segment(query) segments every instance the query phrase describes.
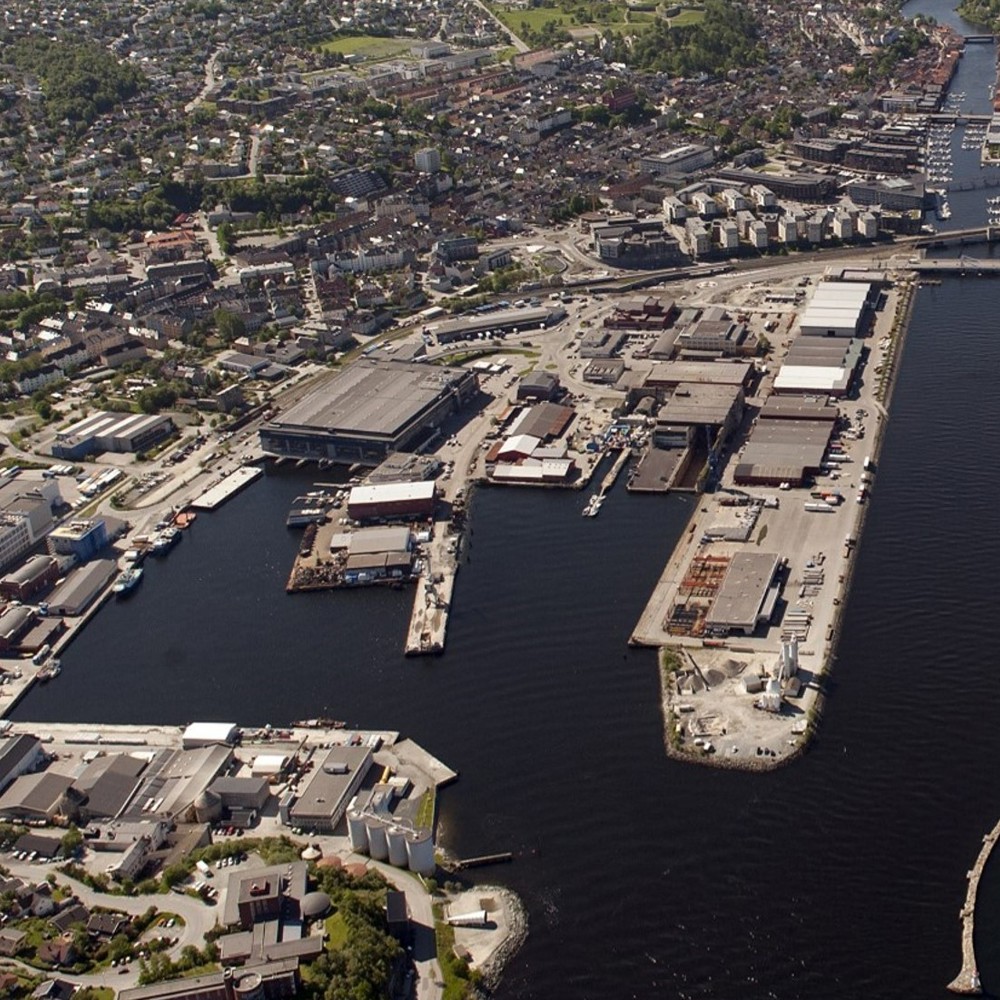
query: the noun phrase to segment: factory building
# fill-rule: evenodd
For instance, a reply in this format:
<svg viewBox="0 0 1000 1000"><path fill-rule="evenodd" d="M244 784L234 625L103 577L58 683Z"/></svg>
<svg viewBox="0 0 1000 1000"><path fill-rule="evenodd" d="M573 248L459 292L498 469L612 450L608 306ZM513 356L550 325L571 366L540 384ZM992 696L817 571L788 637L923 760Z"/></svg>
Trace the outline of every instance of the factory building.
<svg viewBox="0 0 1000 1000"><path fill-rule="evenodd" d="M270 454L294 458L309 458L347 464L377 465L392 451L417 450L451 414L460 410L479 394L475 373L463 369L363 359L336 375L260 430L262 450Z"/></svg>
<svg viewBox="0 0 1000 1000"><path fill-rule="evenodd" d="M536 370L528 373L520 379L517 390L517 401L530 401L553 400L561 394L562 389L559 377L554 373Z"/></svg>
<svg viewBox="0 0 1000 1000"><path fill-rule="evenodd" d="M778 486L784 483L794 486L806 485L808 479L819 472L838 418L838 409L820 399L772 395L766 400L747 443L740 454L735 470L736 485L757 485Z"/></svg>
<svg viewBox="0 0 1000 1000"><path fill-rule="evenodd" d="M34 770L42 762L44 755L41 742L37 737L26 734L20 734L0 742L0 792L7 788L15 779Z"/></svg>
<svg viewBox="0 0 1000 1000"><path fill-rule="evenodd" d="M57 526L49 534L47 540L48 551L53 555L71 556L81 563L86 562L109 545L109 539L106 521L102 518L75 519Z"/></svg>
<svg viewBox="0 0 1000 1000"><path fill-rule="evenodd" d="M61 813L69 813L67 793L73 782L73 777L49 771L24 774L16 778L0 798L0 819L17 821L22 820L50 820Z"/></svg>
<svg viewBox="0 0 1000 1000"><path fill-rule="evenodd" d="M301 981L298 957L291 957L255 963L252 968L234 969L228 966L225 970L194 977L172 980L118 991L118 1000L293 1000L301 995Z"/></svg>
<svg viewBox="0 0 1000 1000"><path fill-rule="evenodd" d="M863 282L824 281L817 286L812 298L800 318L799 324L802 334L807 336L840 337L854 338L862 335L863 323L874 300L873 286Z"/></svg>
<svg viewBox="0 0 1000 1000"><path fill-rule="evenodd" d="M53 526L53 507L61 502L58 484L50 479L27 489L15 480L0 476L0 570L4 570L14 564L39 542Z"/></svg>
<svg viewBox="0 0 1000 1000"><path fill-rule="evenodd" d="M656 174L687 174L712 164L715 158L714 150L710 146L699 144L686 144L671 150L643 156L640 162L641 169Z"/></svg>
<svg viewBox="0 0 1000 1000"><path fill-rule="evenodd" d="M433 515L436 501L436 487L434 481L423 480L414 482L387 483L353 487L349 493L347 508L348 514L353 520L366 521L413 520L429 518Z"/></svg>
<svg viewBox="0 0 1000 1000"><path fill-rule="evenodd" d="M59 577L59 565L55 559L45 554L31 557L24 565L0 578L0 595L8 600L26 601L35 595L47 589Z"/></svg>
<svg viewBox="0 0 1000 1000"><path fill-rule="evenodd" d="M86 417L67 428L58 432L52 447L53 457L70 460L77 460L96 452L136 453L146 450L172 434L176 428L168 415L121 414L101 411Z"/></svg>
<svg viewBox="0 0 1000 1000"><path fill-rule="evenodd" d="M739 551L732 558L706 619L706 627L709 633L719 635L740 634L751 636L760 624L769 621L780 593L780 585L774 581L779 567L779 557L776 553Z"/></svg>
<svg viewBox="0 0 1000 1000"><path fill-rule="evenodd" d="M141 820L170 819L181 821L194 812L194 805L199 796L217 777L229 769L234 754L229 746L212 745L189 749L160 751L144 771L141 786L124 814L128 819Z"/></svg>
<svg viewBox="0 0 1000 1000"><path fill-rule="evenodd" d="M518 308L478 313L442 322L428 328L428 332L433 334L440 345L457 341L500 333L514 333L551 327L566 317L566 311L560 307L538 307L534 308Z"/></svg>
<svg viewBox="0 0 1000 1000"><path fill-rule="evenodd" d="M83 613L103 590L118 571L116 561L109 559L95 559L75 570L53 591L48 600L50 614L61 616L77 616Z"/></svg>
<svg viewBox="0 0 1000 1000"><path fill-rule="evenodd" d="M349 801L360 787L372 763L371 751L368 747L339 746L330 750L322 761L304 781L304 785L291 803L282 802L282 818L285 824L332 834L340 821Z"/></svg>
<svg viewBox="0 0 1000 1000"><path fill-rule="evenodd" d="M652 396L661 402L665 401L680 384L694 384L737 386L746 391L753 380L754 367L752 363L740 361L672 361L654 364L649 372L638 384L630 389L630 401L633 405L644 396Z"/></svg>
<svg viewBox="0 0 1000 1000"><path fill-rule="evenodd" d="M862 353L862 341L853 339L846 340L839 338L800 337L792 344L774 381L773 392L778 395L795 394L819 394L839 398L847 395L853 386Z"/></svg>

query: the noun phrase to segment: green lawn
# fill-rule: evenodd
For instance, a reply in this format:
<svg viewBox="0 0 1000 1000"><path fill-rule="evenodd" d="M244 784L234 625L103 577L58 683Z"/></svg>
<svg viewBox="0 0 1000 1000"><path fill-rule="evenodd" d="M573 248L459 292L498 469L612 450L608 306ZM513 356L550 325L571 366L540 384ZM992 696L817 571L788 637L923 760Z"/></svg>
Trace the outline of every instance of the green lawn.
<svg viewBox="0 0 1000 1000"><path fill-rule="evenodd" d="M356 36L337 36L318 46L322 51L339 53L345 56L355 56L368 60L375 60L389 58L410 51L411 43L406 40L373 36L360 35Z"/></svg>
<svg viewBox="0 0 1000 1000"><path fill-rule="evenodd" d="M683 10L676 16L669 19L670 27L682 27L694 25L702 21L706 13L702 10L688 9L690 10Z"/></svg>
<svg viewBox="0 0 1000 1000"><path fill-rule="evenodd" d="M341 913L337 912L328 918L325 923L327 938L326 945L327 949L334 949L340 947L347 942L348 934L348 929Z"/></svg>

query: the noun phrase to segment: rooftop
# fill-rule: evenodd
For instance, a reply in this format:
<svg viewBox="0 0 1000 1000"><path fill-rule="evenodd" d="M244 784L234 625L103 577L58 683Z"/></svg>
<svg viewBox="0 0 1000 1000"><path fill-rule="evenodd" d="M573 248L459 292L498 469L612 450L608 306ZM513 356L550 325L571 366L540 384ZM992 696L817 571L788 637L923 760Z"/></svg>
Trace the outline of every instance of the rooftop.
<svg viewBox="0 0 1000 1000"><path fill-rule="evenodd" d="M404 428L427 407L470 374L461 369L397 362L362 359L337 374L274 420L271 426L279 428L299 428L356 433L395 435Z"/></svg>

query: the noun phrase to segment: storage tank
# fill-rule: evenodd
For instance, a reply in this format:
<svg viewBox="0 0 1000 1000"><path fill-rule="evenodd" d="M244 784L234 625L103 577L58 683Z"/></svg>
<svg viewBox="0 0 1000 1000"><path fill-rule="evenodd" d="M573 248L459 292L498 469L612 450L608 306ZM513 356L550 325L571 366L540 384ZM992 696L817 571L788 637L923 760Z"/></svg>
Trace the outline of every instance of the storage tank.
<svg viewBox="0 0 1000 1000"><path fill-rule="evenodd" d="M233 993L237 1000L265 1000L265 995L262 977L257 972L249 972L241 975L234 981Z"/></svg>
<svg viewBox="0 0 1000 1000"><path fill-rule="evenodd" d="M406 867L408 863L408 858L406 844L406 837L404 829L394 826L390 826L386 833L388 845L389 862L393 865L399 867Z"/></svg>
<svg viewBox="0 0 1000 1000"><path fill-rule="evenodd" d="M367 853L369 849L369 845L367 831L365 821L362 815L354 810L347 813L347 820L349 839L352 850L363 853Z"/></svg>
<svg viewBox="0 0 1000 1000"><path fill-rule="evenodd" d="M422 829L417 831L408 831L406 837L407 860L409 869L415 873L429 875L433 873L436 867L433 838L429 829Z"/></svg>
<svg viewBox="0 0 1000 1000"><path fill-rule="evenodd" d="M385 827L378 818L370 817L365 820L370 856L377 860L386 860L388 856L388 847Z"/></svg>

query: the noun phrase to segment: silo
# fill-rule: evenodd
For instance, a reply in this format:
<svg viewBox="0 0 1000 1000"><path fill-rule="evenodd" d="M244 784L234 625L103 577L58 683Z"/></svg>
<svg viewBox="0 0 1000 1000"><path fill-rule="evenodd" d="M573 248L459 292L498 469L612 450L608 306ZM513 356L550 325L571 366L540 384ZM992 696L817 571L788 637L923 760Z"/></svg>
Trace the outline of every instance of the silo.
<svg viewBox="0 0 1000 1000"><path fill-rule="evenodd" d="M374 859L385 861L388 857L388 846L385 828L379 819L369 816L365 821L367 832L370 856Z"/></svg>
<svg viewBox="0 0 1000 1000"><path fill-rule="evenodd" d="M369 848L367 831L364 818L360 813L352 811L347 812L347 820L349 839L352 850L363 853L367 853Z"/></svg>
<svg viewBox="0 0 1000 1000"><path fill-rule="evenodd" d="M416 831L408 831L406 837L406 843L408 866L410 870L419 874L430 875L435 871L436 867L433 838L429 829L424 828Z"/></svg>
<svg viewBox="0 0 1000 1000"><path fill-rule="evenodd" d="M265 995L262 978L257 972L248 972L239 976L234 985L234 995L237 1000L265 1000Z"/></svg>
<svg viewBox="0 0 1000 1000"><path fill-rule="evenodd" d="M405 868L408 863L408 858L406 844L406 837L404 829L396 826L390 826L387 831L388 851L389 861L392 865Z"/></svg>

